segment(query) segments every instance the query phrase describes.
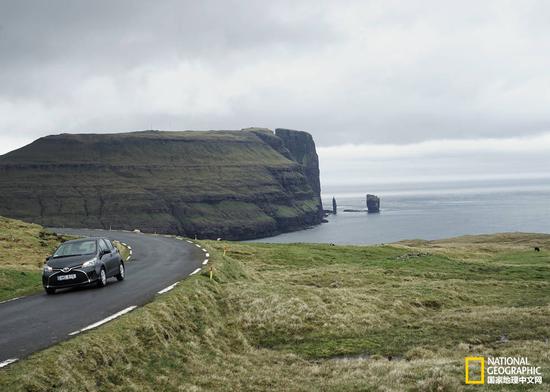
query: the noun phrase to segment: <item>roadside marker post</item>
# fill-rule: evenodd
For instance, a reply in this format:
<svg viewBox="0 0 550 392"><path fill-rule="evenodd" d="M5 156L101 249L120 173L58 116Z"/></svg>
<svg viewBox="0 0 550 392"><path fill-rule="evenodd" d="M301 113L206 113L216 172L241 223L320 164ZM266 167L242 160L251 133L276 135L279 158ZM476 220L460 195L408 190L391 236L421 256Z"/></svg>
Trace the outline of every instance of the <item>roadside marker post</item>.
<svg viewBox="0 0 550 392"><path fill-rule="evenodd" d="M213 278L214 267L211 265L209 268L209 275L211 281Z"/></svg>
<svg viewBox="0 0 550 392"><path fill-rule="evenodd" d="M226 254L229 249L227 245L224 246L224 251L223 255L226 256Z"/></svg>

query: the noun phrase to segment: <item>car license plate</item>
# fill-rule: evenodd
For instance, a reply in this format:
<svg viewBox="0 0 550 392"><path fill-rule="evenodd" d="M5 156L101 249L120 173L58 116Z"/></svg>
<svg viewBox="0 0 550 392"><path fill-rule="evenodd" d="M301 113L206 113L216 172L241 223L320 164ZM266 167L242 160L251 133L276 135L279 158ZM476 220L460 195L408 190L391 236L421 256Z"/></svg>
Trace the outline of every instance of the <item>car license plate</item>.
<svg viewBox="0 0 550 392"><path fill-rule="evenodd" d="M61 281L62 280L67 280L74 279L76 278L76 274L69 274L67 275L62 275L58 276L58 278L57 279Z"/></svg>

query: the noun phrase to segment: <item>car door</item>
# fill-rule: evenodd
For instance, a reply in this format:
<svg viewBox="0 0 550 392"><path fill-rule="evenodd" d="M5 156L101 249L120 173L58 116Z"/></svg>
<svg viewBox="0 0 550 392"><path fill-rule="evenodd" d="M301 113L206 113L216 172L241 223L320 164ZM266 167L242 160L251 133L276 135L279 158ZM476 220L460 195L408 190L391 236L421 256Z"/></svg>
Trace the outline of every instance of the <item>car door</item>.
<svg viewBox="0 0 550 392"><path fill-rule="evenodd" d="M113 252L112 252L104 239L100 239L99 241L101 253L105 253L102 257L101 259L105 266L106 270L107 276L112 276L114 271L114 268L113 263L114 265L113 256Z"/></svg>
<svg viewBox="0 0 550 392"><path fill-rule="evenodd" d="M121 260L120 254L117 248L115 247L110 239L105 239L106 242L108 246L111 251L114 273L118 274L119 269L119 265Z"/></svg>

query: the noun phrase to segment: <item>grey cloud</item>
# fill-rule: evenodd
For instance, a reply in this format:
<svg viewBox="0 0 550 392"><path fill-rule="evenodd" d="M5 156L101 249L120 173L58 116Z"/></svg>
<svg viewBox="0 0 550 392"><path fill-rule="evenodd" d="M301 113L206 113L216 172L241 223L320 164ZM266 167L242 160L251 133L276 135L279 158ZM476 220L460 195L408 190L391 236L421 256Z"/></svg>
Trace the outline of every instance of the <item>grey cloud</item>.
<svg viewBox="0 0 550 392"><path fill-rule="evenodd" d="M78 65L92 63L95 67L104 63L104 69L111 70L121 66L170 61L192 56L215 58L222 52L227 53L281 43L296 47L303 43L310 44L330 38L326 32L329 27L320 20L308 24L304 18L286 20L279 18L278 9L285 10L285 2L273 4L251 1L177 1L173 0L155 1L106 0L90 1L75 0L27 1L2 2L0 18L1 34L0 48L5 55L0 61L3 65L10 64L26 67L55 63L74 62ZM313 11L311 17L316 17Z"/></svg>
<svg viewBox="0 0 550 392"><path fill-rule="evenodd" d="M543 1L508 2L502 1L473 2L409 1L196 1L147 1L9 0L0 2L0 139L10 137L10 149L18 137L23 145L31 138L58 131L84 132L159 129L191 129L240 128L248 126L286 127L309 130L321 146L348 143L410 143L424 140L519 136L549 131L550 79L546 74L550 64L547 22L550 5Z"/></svg>

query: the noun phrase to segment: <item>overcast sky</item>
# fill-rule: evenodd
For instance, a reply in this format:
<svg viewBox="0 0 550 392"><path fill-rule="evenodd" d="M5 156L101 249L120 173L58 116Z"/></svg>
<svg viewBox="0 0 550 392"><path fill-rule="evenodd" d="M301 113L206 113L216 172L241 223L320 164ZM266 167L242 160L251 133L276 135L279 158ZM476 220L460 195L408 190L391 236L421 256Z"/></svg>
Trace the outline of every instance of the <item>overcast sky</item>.
<svg viewBox="0 0 550 392"><path fill-rule="evenodd" d="M319 1L207 1L154 1L0 0L0 154L18 148L43 135L64 132L113 132L149 129L238 129L250 126L303 129L312 133L320 149L323 182L329 184L391 180L515 176L544 176L550 164L550 1L409 1Z"/></svg>

